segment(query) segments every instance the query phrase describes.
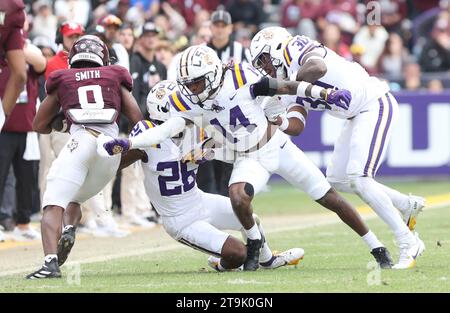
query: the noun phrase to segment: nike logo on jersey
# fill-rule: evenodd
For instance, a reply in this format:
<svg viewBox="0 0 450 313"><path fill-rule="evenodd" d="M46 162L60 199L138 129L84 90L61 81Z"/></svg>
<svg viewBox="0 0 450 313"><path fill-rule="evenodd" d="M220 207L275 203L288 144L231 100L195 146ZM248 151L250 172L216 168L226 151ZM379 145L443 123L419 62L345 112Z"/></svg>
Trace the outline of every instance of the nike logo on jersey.
<svg viewBox="0 0 450 313"><path fill-rule="evenodd" d="M237 93L233 93L235 94L229 98L229 100L233 100L235 97Z"/></svg>
<svg viewBox="0 0 450 313"><path fill-rule="evenodd" d="M287 141L282 145L281 144L280 148L283 149L287 142Z"/></svg>

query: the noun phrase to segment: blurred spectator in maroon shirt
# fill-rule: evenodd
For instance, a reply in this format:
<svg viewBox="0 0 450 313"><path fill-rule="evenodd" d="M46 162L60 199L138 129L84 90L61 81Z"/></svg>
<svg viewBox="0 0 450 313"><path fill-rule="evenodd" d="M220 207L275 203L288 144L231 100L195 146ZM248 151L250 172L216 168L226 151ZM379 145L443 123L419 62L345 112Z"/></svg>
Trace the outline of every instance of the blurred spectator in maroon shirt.
<svg viewBox="0 0 450 313"><path fill-rule="evenodd" d="M288 0L284 1L281 7L281 26L287 28L296 28L298 25L301 19L308 19L315 20L319 17L323 15L323 11L324 9L321 5L321 1L315 0Z"/></svg>
<svg viewBox="0 0 450 313"><path fill-rule="evenodd" d="M210 1L206 0L168 0L167 2L171 4L171 6L181 14L184 18L188 26L191 27L194 25L195 15L200 11L205 9L210 10Z"/></svg>
<svg viewBox="0 0 450 313"><path fill-rule="evenodd" d="M323 20L324 16L324 8L327 7L327 3L322 3L318 0L288 0L281 5L281 26L287 28L291 33L296 34L305 35L313 39L317 39L317 31L315 23Z"/></svg>

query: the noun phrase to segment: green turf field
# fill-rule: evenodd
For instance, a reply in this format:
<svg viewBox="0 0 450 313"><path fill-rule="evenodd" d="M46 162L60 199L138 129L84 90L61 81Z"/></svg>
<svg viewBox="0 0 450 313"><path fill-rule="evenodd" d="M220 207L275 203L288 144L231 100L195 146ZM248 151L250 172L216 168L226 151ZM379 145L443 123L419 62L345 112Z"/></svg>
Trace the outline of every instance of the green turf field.
<svg viewBox="0 0 450 313"><path fill-rule="evenodd" d="M363 242L350 230L340 223L296 229L269 229L267 237L273 249L282 250L297 246L305 249L305 259L296 267L292 266L273 270L260 270L256 272L239 272L217 273L207 269L206 255L182 246L159 253L150 253L132 257L125 257L107 261L80 265L79 283L67 275L68 269L63 267L63 280L28 281L20 274L0 278L0 292L180 292L450 292L450 206L432 209L422 213L419 218L417 229L426 245L425 254L419 258L417 267L410 270L399 271L374 269L372 258ZM255 202L256 210L263 220L282 214L298 218L300 225L304 216L327 212L287 185L273 185L270 192L260 195ZM412 192L429 196L450 193L450 182L426 182L389 184L405 192ZM396 260L398 251L393 242L392 235L385 225L377 218L368 219L368 224L389 249ZM362 204L353 197L349 197L355 205Z"/></svg>

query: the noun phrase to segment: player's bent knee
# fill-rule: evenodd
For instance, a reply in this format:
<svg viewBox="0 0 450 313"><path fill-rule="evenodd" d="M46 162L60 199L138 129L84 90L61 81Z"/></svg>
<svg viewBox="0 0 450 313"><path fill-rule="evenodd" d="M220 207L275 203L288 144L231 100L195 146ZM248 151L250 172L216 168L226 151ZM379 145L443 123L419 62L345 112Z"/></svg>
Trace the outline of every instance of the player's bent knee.
<svg viewBox="0 0 450 313"><path fill-rule="evenodd" d="M230 198L233 208L244 208L249 206L251 202L252 198L248 196L248 195L245 190L245 186L242 182L238 184L234 184L230 186L229 190L229 194Z"/></svg>

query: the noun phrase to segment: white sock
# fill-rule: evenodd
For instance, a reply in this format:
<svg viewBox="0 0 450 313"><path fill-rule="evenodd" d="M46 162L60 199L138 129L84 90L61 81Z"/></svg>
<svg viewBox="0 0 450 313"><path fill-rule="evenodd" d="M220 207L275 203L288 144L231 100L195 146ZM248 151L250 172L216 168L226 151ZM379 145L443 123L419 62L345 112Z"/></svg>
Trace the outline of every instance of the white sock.
<svg viewBox="0 0 450 313"><path fill-rule="evenodd" d="M246 235L248 239L255 240L257 240L261 239L261 234L259 231L257 224L255 223L249 230L244 229Z"/></svg>
<svg viewBox="0 0 450 313"><path fill-rule="evenodd" d="M74 227L73 225L66 225L65 227L64 225L63 231L67 230Z"/></svg>
<svg viewBox="0 0 450 313"><path fill-rule="evenodd" d="M56 254L49 254L45 256L45 262L49 262L53 259L59 260L58 259L58 258Z"/></svg>
<svg viewBox="0 0 450 313"><path fill-rule="evenodd" d="M273 254L268 244L267 239L265 236L265 233L261 223L259 222L257 222L258 228L260 232L266 239L260 251L260 253L259 262L262 263L268 262L272 257Z"/></svg>
<svg viewBox="0 0 450 313"><path fill-rule="evenodd" d="M369 232L363 236L361 237L365 242L368 246L370 250L372 250L379 247L383 247L384 246L378 239L374 233L370 230L369 231Z"/></svg>
<svg viewBox="0 0 450 313"><path fill-rule="evenodd" d="M414 235L407 229L406 231L404 230L399 231L394 233L397 242L399 246L403 245L404 244L409 244L407 245L414 244L416 241L416 239Z"/></svg>
<svg viewBox="0 0 450 313"><path fill-rule="evenodd" d="M409 198L407 195L403 194L396 190L395 190L377 182L378 186L387 194L392 201L395 207L401 212L403 212L409 209Z"/></svg>
<svg viewBox="0 0 450 313"><path fill-rule="evenodd" d="M412 237L414 237L394 206L390 198L379 186L379 184L369 177L359 177L352 179L352 187L357 195L372 208L375 212L391 229L398 239L397 234L404 234L408 232Z"/></svg>

